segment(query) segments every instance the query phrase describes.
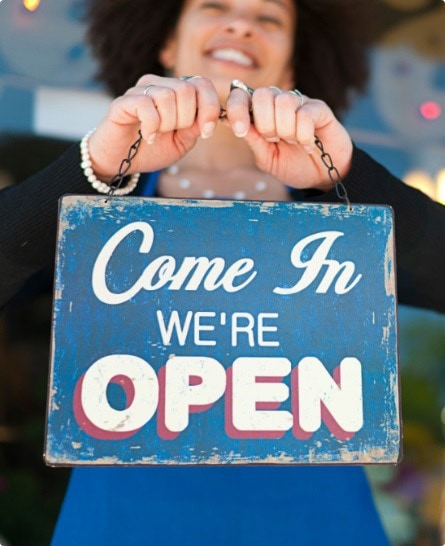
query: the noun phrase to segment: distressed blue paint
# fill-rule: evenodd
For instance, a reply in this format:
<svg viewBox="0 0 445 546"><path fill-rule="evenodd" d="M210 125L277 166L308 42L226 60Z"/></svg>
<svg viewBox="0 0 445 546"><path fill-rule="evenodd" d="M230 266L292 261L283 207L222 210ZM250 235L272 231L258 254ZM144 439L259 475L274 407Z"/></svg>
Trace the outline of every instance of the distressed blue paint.
<svg viewBox="0 0 445 546"><path fill-rule="evenodd" d="M129 464L262 462L279 463L362 463L397 462L400 449L400 419L398 402L397 330L393 246L393 220L390 208L381 206L354 206L350 212L342 205L313 205L293 203L262 204L253 202L173 201L139 198L114 198L106 204L103 197L65 197L61 205L54 307L53 338L46 457L49 464ZM124 440L96 440L80 429L73 415L73 390L80 376L98 359L111 354L131 354L142 358L157 370L164 365L170 355L214 357L227 368L240 356L289 358L294 368L304 356L318 357L331 374L345 356L359 359L363 367L364 427L349 440L340 440L333 436L324 424L307 440L297 440L289 431L279 440L240 440L228 438L224 430L224 396L208 411L191 415L189 427L174 441L161 440L156 433L156 416L131 438ZM174 255L178 265L184 256L223 256L229 264L242 257L254 258L258 274L252 283L240 292L231 295L220 290L191 292L161 290L140 292L131 302L110 306L99 301L92 291L91 276L93 265L101 248L118 229L134 221L149 222L156 233L150 256ZM214 334L218 344L214 347L196 347L190 337L185 345L163 346L156 319L156 309L179 311L183 317L187 311L244 312L279 312L278 327L279 347L231 347L228 327L217 326ZM283 296L272 293L275 286L293 286L302 273L290 264L290 249L302 238L317 232L330 230L343 231L346 235L336 240L330 256L340 262L352 260L363 277L355 289L340 297L334 293L316 294L314 287L293 295ZM120 249L110 267L121 288L132 284L148 263L147 255L138 254L141 236L136 234ZM279 408L290 410L289 399Z"/></svg>

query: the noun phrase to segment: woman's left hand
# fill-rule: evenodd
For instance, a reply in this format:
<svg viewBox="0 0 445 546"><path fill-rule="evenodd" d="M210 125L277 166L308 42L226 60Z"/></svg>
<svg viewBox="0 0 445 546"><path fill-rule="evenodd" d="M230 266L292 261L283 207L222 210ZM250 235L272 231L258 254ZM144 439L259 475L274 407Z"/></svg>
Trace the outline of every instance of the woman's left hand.
<svg viewBox="0 0 445 546"><path fill-rule="evenodd" d="M327 191L333 187L325 165L321 161L321 153L315 145L315 134L320 139L326 152L330 154L334 165L343 178L350 169L353 147L350 137L346 130L335 117L332 111L324 102L272 87L256 89L251 95L238 87L232 90L227 101L226 110L229 123L236 136L244 139L252 149L258 168L289 186L302 189L312 188Z"/></svg>

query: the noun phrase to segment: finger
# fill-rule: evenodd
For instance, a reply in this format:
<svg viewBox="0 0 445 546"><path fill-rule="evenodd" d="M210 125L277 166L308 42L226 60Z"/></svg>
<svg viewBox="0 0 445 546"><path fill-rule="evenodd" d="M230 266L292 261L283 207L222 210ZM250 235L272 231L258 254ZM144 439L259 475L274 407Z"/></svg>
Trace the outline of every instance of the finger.
<svg viewBox="0 0 445 546"><path fill-rule="evenodd" d="M130 88L129 92L135 92L136 89L139 94L141 89L143 90L151 85L164 86L170 87L172 82L176 80L173 78L169 78L152 74L147 74L140 77L132 90Z"/></svg>
<svg viewBox="0 0 445 546"><path fill-rule="evenodd" d="M169 78L153 75L144 75L138 81L135 87L128 90L126 94L133 94L149 96L154 100L155 105L158 109L163 107L163 100L167 100L167 105L172 107L168 109L170 116L166 116L164 110L160 111L162 118L162 123L160 127L160 131L165 132L171 130L187 128L194 124L196 113L196 89L186 81L175 78ZM164 92L164 97L159 89L171 89L174 94L176 113L174 117L173 98L171 92ZM174 127L170 126L175 118ZM168 105L169 98L172 102Z"/></svg>
<svg viewBox="0 0 445 546"><path fill-rule="evenodd" d="M159 114L151 97L140 95L125 95L114 100L111 105L107 116L110 121L119 125L140 125L141 131L145 140L149 141L149 137L156 134L160 128L161 120Z"/></svg>
<svg viewBox="0 0 445 546"><path fill-rule="evenodd" d="M189 128L197 121L199 130L203 138L207 138L213 134L221 111L221 108L216 90L210 80L199 76L179 78L162 78L151 76L140 78L136 90L129 92L152 94L154 88L163 86L168 87L174 90L176 97L176 102L177 116L175 129L185 129Z"/></svg>
<svg viewBox="0 0 445 546"><path fill-rule="evenodd" d="M280 93L279 89L272 87L265 88L260 88L255 91L252 100L252 104L254 123L256 129L263 138L269 142L278 142L275 111L275 103L276 99Z"/></svg>
<svg viewBox="0 0 445 546"><path fill-rule="evenodd" d="M226 105L227 118L234 133L238 137L242 138L246 136L249 130L251 121L250 113L251 107L251 96L243 90L239 88L234 88L230 93Z"/></svg>
<svg viewBox="0 0 445 546"><path fill-rule="evenodd" d="M323 101L312 99L307 99L306 96L304 105L297 110L296 117L296 137L299 144L304 148L306 152L311 153L315 150L315 134L331 123L334 119L332 112L329 108Z"/></svg>
<svg viewBox="0 0 445 546"><path fill-rule="evenodd" d="M186 129L190 127L194 124L196 118L197 102L197 91L194 85L186 81L176 80L174 90L176 97L176 108L177 110L176 129Z"/></svg>
<svg viewBox="0 0 445 546"><path fill-rule="evenodd" d="M296 115L300 105L298 97L286 92L284 92L276 96L275 103L275 119L276 133L279 138L286 141L291 144L296 143L297 141L297 125L296 121L297 117Z"/></svg>
<svg viewBox="0 0 445 546"><path fill-rule="evenodd" d="M177 107L175 90L169 87L154 85L147 89L143 96L151 98L160 118L160 122L158 132L161 133L165 133L173 131L177 128Z"/></svg>
<svg viewBox="0 0 445 546"><path fill-rule="evenodd" d="M314 149L315 135L315 120L310 107L302 107L297 111L296 118L296 139L306 152L313 153Z"/></svg>
<svg viewBox="0 0 445 546"><path fill-rule="evenodd" d="M244 138L244 140L248 145L252 151L254 155L257 165L260 169L267 170L263 165L264 165L268 158L270 158L270 154L274 152L276 147L276 144L266 141L263 137L257 130L255 126L251 124L247 134Z"/></svg>
<svg viewBox="0 0 445 546"><path fill-rule="evenodd" d="M202 138L209 138L213 133L216 127L221 109L217 92L212 82L206 78L195 78L189 81L197 90L197 121L200 132Z"/></svg>

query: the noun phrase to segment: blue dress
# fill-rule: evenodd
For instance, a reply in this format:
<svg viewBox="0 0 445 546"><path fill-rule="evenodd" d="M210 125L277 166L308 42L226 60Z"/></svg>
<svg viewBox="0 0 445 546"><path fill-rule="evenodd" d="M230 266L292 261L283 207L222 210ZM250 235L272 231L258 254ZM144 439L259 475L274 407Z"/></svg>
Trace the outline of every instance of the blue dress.
<svg viewBox="0 0 445 546"><path fill-rule="evenodd" d="M389 545L374 505L372 494L363 469L359 467L300 466L278 467L172 467L94 467L74 469L52 541L52 546L237 546L359 546L385 546ZM158 176L151 175L144 182L141 195L154 195Z"/></svg>

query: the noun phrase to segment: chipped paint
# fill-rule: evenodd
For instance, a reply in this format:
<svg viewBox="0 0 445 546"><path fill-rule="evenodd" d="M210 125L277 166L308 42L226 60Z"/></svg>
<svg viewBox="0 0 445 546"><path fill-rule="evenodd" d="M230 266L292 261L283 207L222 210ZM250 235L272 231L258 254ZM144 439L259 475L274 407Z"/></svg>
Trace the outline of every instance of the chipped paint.
<svg viewBox="0 0 445 546"><path fill-rule="evenodd" d="M395 278L395 269L394 256L395 252L394 245L394 238L393 231L392 229L388 236L388 245L385 254L384 268L385 276L385 283L386 295L390 296L394 294Z"/></svg>
<svg viewBox="0 0 445 546"><path fill-rule="evenodd" d="M112 465L379 464L396 463L400 456L401 428L400 424L393 218L389 207L354 205L349 209L343 205L269 202L244 202L139 198L67 197L62 200L59 225L48 404L48 428L45 459L51 465ZM164 418L159 408L133 435L119 436L130 420L126 409L106 432L118 435L108 439L97 438L77 411L74 400L82 375L100 358L112 354L137 356L154 370L161 400L166 401L161 371L178 357L190 356L201 365L210 357L224 367L224 388L229 384L234 360L243 357L288 359L293 371L306 356L316 355L331 377L343 358L355 358L361 363L364 422L360 429L348 434L323 419L320 426L303 441L294 427L277 436L243 437L231 422L233 385L211 404L198 405L190 413L187 427L168 440L161 435L158 420ZM241 257L252 259L255 276L246 287L233 293L220 287L170 290L168 284L161 289L141 290L129 301L114 305L101 302L91 287L92 267L101 248L117 230L137 220L151 225L155 234L153 252L174 258L176 266L186 256L222 257L226 266ZM293 287L305 272L291 261L292 250L298 242L316 232L342 233L328 254L341 272L343 264L353 264L351 278L336 286L337 279L318 292L322 279L318 278L302 290L284 296L273 292L274 287ZM142 274L150 261L134 238L110 267L111 291L119 290L120 273L125 284ZM291 380L293 372L280 380L288 390L288 397L281 400L265 421L274 423L275 412L288 411L297 425L290 399L299 383ZM171 313L176 310L183 330L181 343L174 327L166 342L161 335L156 309L164 311L166 332ZM192 385L185 384L177 391L179 399L188 396ZM359 274L362 279L350 290L341 290ZM184 329L184 318L192 311L189 330ZM307 264L314 250L308 247L304 260ZM179 402L171 405L175 413L181 412ZM253 326L251 336L245 328L249 320ZM109 393L99 395L108 402ZM318 275L328 268L325 262Z"/></svg>

